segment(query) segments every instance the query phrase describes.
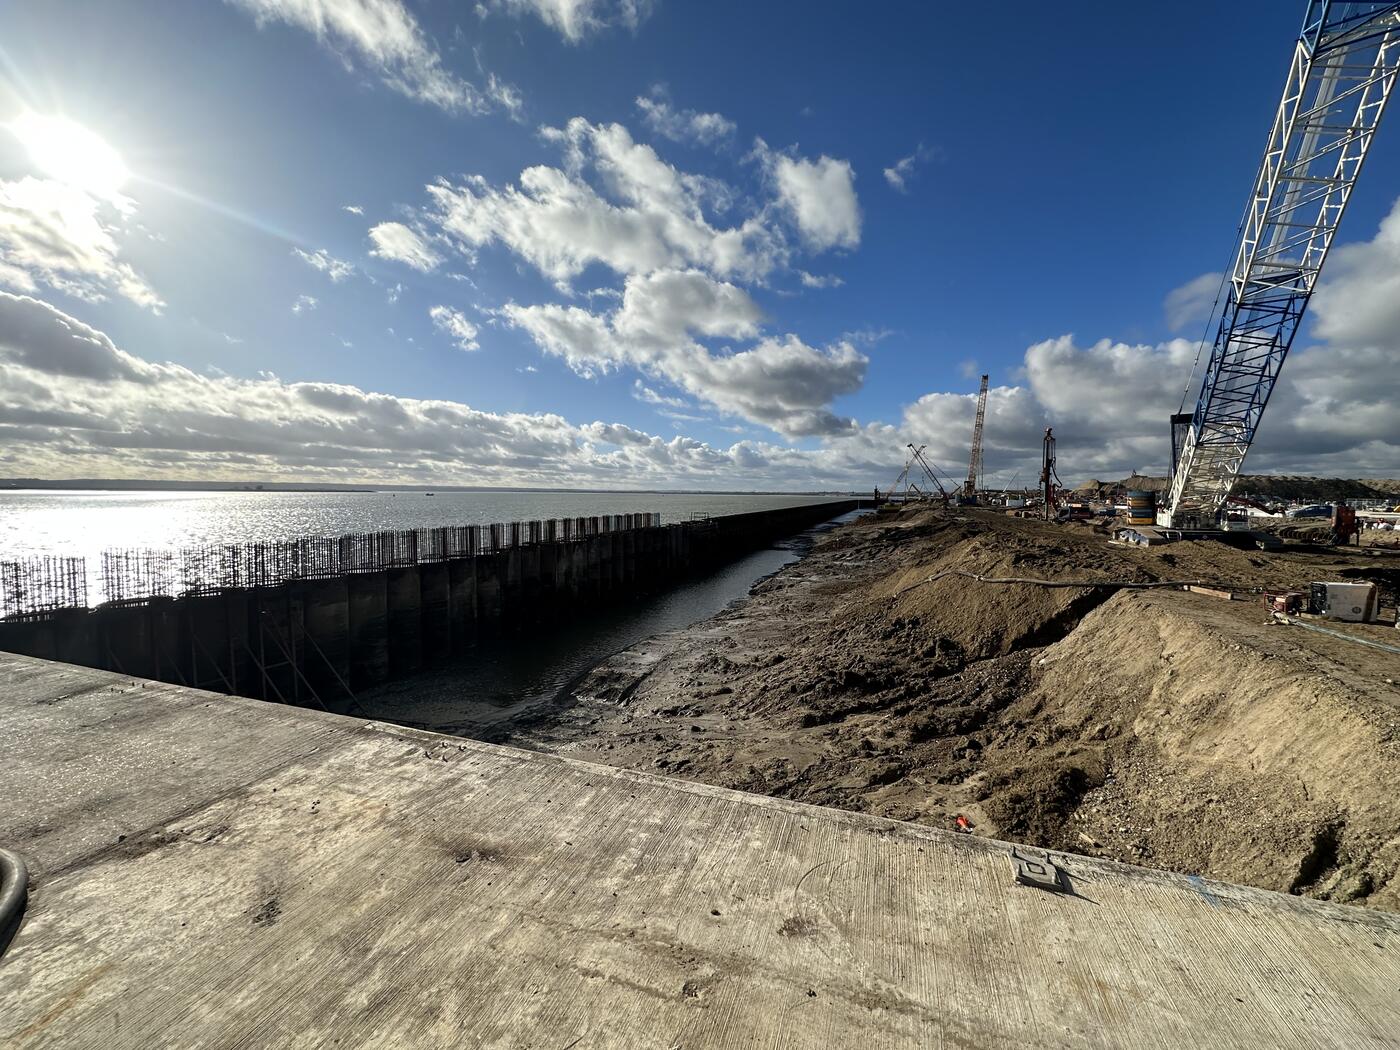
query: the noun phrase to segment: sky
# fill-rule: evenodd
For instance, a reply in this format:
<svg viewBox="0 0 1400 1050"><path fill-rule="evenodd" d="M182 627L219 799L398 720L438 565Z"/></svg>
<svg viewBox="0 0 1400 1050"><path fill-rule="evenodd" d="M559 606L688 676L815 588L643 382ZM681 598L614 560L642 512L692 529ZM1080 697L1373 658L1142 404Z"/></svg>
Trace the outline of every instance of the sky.
<svg viewBox="0 0 1400 1050"><path fill-rule="evenodd" d="M1035 484L1045 427L1054 426L1065 481L1167 471L1167 417L1180 406L1306 5L1264 0L1218 5L997 4L995 16L953 3L682 3L677 0L125 0L0 6L0 477L193 479L639 488L797 490L888 487L913 441L952 479L965 475L979 375L990 375L983 467L991 483ZM1400 477L1400 131L1383 125L1245 470Z"/></svg>

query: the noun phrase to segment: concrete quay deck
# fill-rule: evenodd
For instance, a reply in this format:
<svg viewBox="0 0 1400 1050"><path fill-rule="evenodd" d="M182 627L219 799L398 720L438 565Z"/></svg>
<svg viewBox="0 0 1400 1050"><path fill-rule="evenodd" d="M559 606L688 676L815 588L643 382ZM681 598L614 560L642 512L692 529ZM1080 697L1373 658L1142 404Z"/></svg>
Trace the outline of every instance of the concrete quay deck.
<svg viewBox="0 0 1400 1050"><path fill-rule="evenodd" d="M25 922L0 964L0 1047L162 1047L713 1047L1400 1047L1400 917L1059 854L1072 894L1013 884L1005 844L373 723L0 653L0 843L28 856L35 873Z"/></svg>

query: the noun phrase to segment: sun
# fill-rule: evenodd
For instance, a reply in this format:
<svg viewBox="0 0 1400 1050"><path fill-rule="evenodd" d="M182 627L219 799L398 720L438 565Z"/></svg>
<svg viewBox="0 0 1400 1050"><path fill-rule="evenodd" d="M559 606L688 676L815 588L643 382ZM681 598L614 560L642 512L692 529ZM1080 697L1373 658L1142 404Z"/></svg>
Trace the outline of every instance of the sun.
<svg viewBox="0 0 1400 1050"><path fill-rule="evenodd" d="M23 145L36 165L49 177L106 198L116 197L131 175L120 155L99 136L87 128L65 117L25 112L5 126Z"/></svg>

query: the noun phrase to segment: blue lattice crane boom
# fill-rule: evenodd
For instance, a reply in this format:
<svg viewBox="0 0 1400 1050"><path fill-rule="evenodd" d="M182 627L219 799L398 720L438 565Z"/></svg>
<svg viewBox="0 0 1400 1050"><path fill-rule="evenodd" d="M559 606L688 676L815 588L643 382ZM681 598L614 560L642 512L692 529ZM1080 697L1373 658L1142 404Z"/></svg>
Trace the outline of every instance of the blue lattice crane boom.
<svg viewBox="0 0 1400 1050"><path fill-rule="evenodd" d="M1173 477L1158 523L1178 528L1214 527L1238 475L1308 303L1385 108L1400 67L1400 3L1310 0L1262 162L1247 206L1216 335L1190 424L1173 427Z"/></svg>

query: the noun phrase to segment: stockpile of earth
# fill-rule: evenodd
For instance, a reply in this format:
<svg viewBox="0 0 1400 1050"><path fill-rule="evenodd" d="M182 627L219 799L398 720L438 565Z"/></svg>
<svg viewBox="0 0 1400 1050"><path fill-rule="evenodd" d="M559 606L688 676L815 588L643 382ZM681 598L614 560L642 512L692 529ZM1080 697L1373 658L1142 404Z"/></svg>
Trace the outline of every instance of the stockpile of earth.
<svg viewBox="0 0 1400 1050"><path fill-rule="evenodd" d="M748 600L697 626L650 640L605 662L554 707L495 728L493 739L725 786L1305 894L1400 909L1400 655L1273 623L1260 601L1229 601L1174 589L1123 589L1120 585L1196 579L1227 590L1299 587L1314 579L1373 578L1391 589L1400 575L1400 559L1382 552L1295 550L1266 554L1204 541L1144 549L1110 546L1102 532L992 514L909 510L876 515L835 531L805 560L760 584ZM1377 626L1351 629L1397 644L1400 632Z"/></svg>
<svg viewBox="0 0 1400 1050"><path fill-rule="evenodd" d="M1400 499L1400 479L1347 479L1312 477L1297 475L1241 475L1235 487L1235 493L1252 497L1288 501L1306 501L1329 502L1341 499ZM1171 481L1165 477L1134 475L1115 481L1088 480L1075 488L1075 493L1086 498L1103 498L1129 490L1165 492Z"/></svg>

